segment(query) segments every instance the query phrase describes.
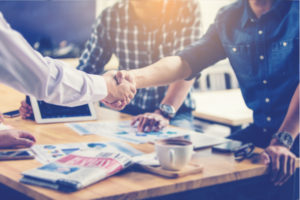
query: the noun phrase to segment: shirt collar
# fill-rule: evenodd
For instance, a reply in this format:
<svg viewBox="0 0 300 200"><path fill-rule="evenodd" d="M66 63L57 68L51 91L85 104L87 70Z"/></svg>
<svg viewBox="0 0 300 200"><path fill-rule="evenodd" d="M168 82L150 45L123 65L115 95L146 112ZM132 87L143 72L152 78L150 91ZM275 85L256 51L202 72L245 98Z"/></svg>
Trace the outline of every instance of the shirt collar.
<svg viewBox="0 0 300 200"><path fill-rule="evenodd" d="M286 12L285 13L287 7L288 1L284 0L274 0L271 10L266 14L273 14L280 19ZM244 9L243 14L241 20L241 24L243 29L249 21L252 20L257 20L257 18L251 9L249 5L248 0L241 0L243 4Z"/></svg>
<svg viewBox="0 0 300 200"><path fill-rule="evenodd" d="M125 4L125 7L126 11L129 21L133 21L136 23L134 24L139 24L143 26L145 25L139 21L134 15L131 9L132 9L130 5L130 0L124 0ZM161 11L160 14L162 17L163 19L166 12L168 4L168 0L163 0L163 6Z"/></svg>
<svg viewBox="0 0 300 200"><path fill-rule="evenodd" d="M255 15L252 11L249 5L248 0L241 0L244 8L242 18L241 17L242 28L244 28L249 20L256 20L256 16Z"/></svg>

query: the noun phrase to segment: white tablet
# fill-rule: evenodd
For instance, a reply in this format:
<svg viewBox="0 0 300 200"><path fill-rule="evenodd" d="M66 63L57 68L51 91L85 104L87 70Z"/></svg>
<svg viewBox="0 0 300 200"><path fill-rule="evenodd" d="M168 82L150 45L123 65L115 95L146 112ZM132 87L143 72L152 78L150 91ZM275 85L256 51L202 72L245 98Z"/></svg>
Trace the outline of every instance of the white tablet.
<svg viewBox="0 0 300 200"><path fill-rule="evenodd" d="M43 101L39 101L34 98L35 97L30 97L30 102L32 107L35 120L38 123L48 123L67 122L78 121L95 120L97 119L97 115L93 103L86 104L81 106L72 107L60 106L47 103Z"/></svg>

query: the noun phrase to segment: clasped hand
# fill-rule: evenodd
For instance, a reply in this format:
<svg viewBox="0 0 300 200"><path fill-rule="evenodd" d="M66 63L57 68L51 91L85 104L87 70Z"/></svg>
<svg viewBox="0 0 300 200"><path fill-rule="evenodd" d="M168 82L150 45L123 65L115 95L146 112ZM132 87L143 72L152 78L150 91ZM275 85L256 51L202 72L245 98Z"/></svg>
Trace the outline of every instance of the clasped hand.
<svg viewBox="0 0 300 200"><path fill-rule="evenodd" d="M107 71L103 76L106 82L108 94L106 98L101 101L107 106L114 109L118 110L122 110L133 98L136 93L136 88L134 80L129 74L129 73L113 71Z"/></svg>
<svg viewBox="0 0 300 200"><path fill-rule="evenodd" d="M295 155L287 148L283 146L279 145L270 144L258 157L256 161L257 162L264 164L270 165L271 171L271 181L275 184L273 185L280 186L282 185L295 173L296 169L296 162L297 160Z"/></svg>

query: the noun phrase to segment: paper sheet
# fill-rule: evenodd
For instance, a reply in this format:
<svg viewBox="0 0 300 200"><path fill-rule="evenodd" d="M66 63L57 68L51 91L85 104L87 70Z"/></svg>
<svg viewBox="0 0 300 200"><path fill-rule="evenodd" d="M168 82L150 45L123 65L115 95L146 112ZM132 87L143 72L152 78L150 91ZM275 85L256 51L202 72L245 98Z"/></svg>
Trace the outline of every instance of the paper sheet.
<svg viewBox="0 0 300 200"><path fill-rule="evenodd" d="M3 130L13 129L12 128L12 127L8 125L6 125L0 122L0 131Z"/></svg>
<svg viewBox="0 0 300 200"><path fill-rule="evenodd" d="M142 132L138 132L136 127L131 127L131 121L123 121L117 122L114 121L110 122L100 122L78 123L71 123L65 124L71 128L75 131L80 135L85 135L94 134L109 137L117 138L131 143L140 144L149 142L153 142L158 139L162 139L187 135L189 135L190 131L183 130L178 128L174 128L168 127L160 131L156 132L148 132L146 133Z"/></svg>
<svg viewBox="0 0 300 200"><path fill-rule="evenodd" d="M73 152L78 150L89 149L104 149L111 152L115 152L117 151L125 153L131 157L135 156L139 156L143 154L143 153L137 150L129 145L119 142L90 142L88 143L80 143L58 144L36 145L35 145L31 148L35 156L38 161L44 164L46 164L60 158Z"/></svg>

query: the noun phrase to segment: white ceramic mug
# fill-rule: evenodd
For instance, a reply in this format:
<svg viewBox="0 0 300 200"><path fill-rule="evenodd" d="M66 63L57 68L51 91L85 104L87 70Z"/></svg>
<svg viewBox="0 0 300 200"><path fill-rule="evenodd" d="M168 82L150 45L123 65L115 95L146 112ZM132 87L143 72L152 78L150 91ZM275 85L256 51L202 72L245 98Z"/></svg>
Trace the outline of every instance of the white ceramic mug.
<svg viewBox="0 0 300 200"><path fill-rule="evenodd" d="M166 169L167 170L180 170L186 166L189 162L191 159L193 151L193 146L191 142L186 140L180 139L166 139L164 140L159 140L155 142L155 149L157 157L162 168Z"/></svg>

